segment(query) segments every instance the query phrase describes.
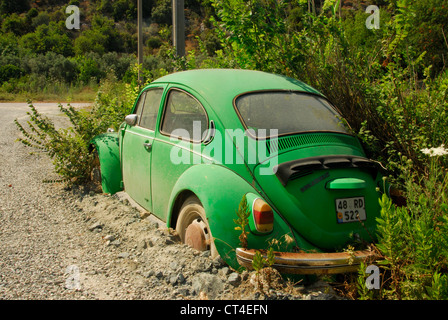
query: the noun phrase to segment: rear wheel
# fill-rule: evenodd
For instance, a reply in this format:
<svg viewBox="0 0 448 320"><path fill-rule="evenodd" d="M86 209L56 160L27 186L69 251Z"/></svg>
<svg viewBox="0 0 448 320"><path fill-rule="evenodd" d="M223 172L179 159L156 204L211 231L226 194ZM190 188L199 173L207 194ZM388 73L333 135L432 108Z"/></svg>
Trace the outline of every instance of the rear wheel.
<svg viewBox="0 0 448 320"><path fill-rule="evenodd" d="M211 250L211 257L214 258L218 256L208 222L206 218L205 210L199 200L196 196L191 196L185 201L180 210L179 216L177 220L176 230L182 242L199 251Z"/></svg>

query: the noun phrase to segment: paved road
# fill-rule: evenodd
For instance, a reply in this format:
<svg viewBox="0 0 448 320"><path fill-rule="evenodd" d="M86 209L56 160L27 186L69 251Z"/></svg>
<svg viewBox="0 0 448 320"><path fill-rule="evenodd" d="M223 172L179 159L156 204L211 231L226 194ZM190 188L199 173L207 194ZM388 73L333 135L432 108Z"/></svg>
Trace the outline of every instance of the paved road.
<svg viewBox="0 0 448 320"><path fill-rule="evenodd" d="M74 294L64 289L65 269L76 260L96 255L89 255L89 248L96 245L85 234L79 216L73 215L74 205L69 201L63 201L52 186L41 182L47 178L55 178L51 162L45 154L30 154L31 149L16 141L20 133L13 121L18 118L21 123L25 122L29 108L27 103L0 103L0 299L57 299L84 298L79 294ZM58 103L36 103L36 107L41 113L51 117L59 114Z"/></svg>
<svg viewBox="0 0 448 320"><path fill-rule="evenodd" d="M0 103L0 121L5 122L3 121L9 122L14 120L14 119L26 116L26 112L29 111L29 105L25 102L8 102L6 103ZM58 114L59 112L58 103L32 103L38 111L44 114ZM71 103L72 106L77 107L87 107L93 104L91 103ZM62 103L62 105L66 106L66 103Z"/></svg>

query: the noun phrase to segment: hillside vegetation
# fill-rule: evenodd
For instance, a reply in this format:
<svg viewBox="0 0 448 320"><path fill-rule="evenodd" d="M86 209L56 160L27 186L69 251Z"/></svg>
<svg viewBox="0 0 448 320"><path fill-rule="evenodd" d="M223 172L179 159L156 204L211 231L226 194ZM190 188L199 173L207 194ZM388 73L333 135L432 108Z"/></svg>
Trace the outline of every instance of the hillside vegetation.
<svg viewBox="0 0 448 320"><path fill-rule="evenodd" d="M186 57L176 57L171 44L171 0L143 1L145 57L141 68L145 83L172 71L199 68L240 68L261 70L285 75L304 81L324 93L341 111L364 146L369 156L382 162L390 172L389 182L402 189L407 200L407 206L400 207L392 203L384 194L381 198L382 212L378 231L380 240L376 247L383 259L374 263L382 268L381 289L366 288L364 268L357 279L346 279L345 291L348 296L360 299L446 299L448 295L448 222L447 166L448 108L448 6L445 0L412 1L408 0L349 1L287 0L186 0L187 52ZM92 112L81 112L62 108L74 125L73 132L57 132L33 108L35 128L30 131L18 124L30 144L48 151L54 156L56 168L61 175L80 182L88 178L92 160L88 155L87 144L91 137L109 127L116 127L130 109L139 88L136 81L137 69L136 1L113 0L81 1L71 0L69 4L77 5L82 13L80 30L65 28L67 1L47 0L22 0L13 2L1 0L0 67L0 99L24 98L47 99L53 95L70 99L96 99ZM368 5L376 5L379 9L379 28L367 28L366 21L373 13L365 12Z"/></svg>

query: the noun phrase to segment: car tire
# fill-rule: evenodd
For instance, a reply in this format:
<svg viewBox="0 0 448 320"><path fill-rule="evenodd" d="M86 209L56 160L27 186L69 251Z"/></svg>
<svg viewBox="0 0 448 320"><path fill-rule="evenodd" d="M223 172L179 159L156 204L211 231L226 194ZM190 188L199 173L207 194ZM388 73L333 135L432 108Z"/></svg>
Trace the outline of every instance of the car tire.
<svg viewBox="0 0 448 320"><path fill-rule="evenodd" d="M219 255L216 249L203 206L196 196L189 196L183 204L180 210L176 225L176 231L182 242L200 251L210 250L211 257L215 258Z"/></svg>

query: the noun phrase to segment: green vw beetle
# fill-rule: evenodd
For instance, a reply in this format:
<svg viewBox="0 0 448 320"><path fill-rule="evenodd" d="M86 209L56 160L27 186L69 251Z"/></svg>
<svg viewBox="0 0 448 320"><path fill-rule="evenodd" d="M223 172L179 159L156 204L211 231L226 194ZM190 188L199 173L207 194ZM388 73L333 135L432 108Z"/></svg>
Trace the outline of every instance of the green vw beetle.
<svg viewBox="0 0 448 320"><path fill-rule="evenodd" d="M96 137L92 143L98 153L103 191L112 194L123 190L139 205L177 231L182 241L199 250L210 250L213 256L219 255L233 268L250 267L256 251L273 247L275 255L273 267L284 273L295 274L329 274L355 271L358 264L373 253L367 250L347 252L344 248L355 241L373 242L375 233L375 223L380 211L377 187L383 188L382 169L378 163L367 158L358 140L350 133L336 108L319 92L300 81L286 77L257 71L221 69L210 69L179 72L165 76L146 86L136 100L132 114L127 116L117 132L109 132ZM241 246L235 215L243 198L246 200L249 214L247 228L247 246Z"/></svg>

